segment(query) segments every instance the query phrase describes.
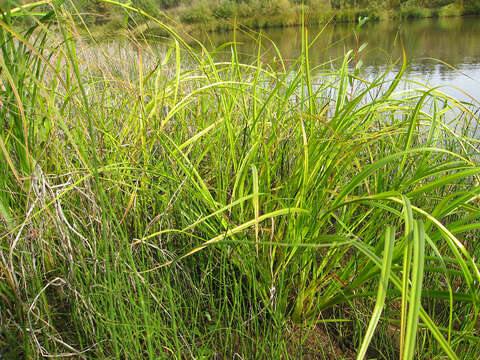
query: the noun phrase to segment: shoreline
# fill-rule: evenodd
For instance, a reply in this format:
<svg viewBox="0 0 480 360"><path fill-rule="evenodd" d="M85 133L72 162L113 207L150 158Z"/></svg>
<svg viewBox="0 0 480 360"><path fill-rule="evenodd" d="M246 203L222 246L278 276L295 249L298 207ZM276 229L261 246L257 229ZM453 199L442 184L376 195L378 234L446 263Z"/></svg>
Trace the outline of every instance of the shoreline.
<svg viewBox="0 0 480 360"><path fill-rule="evenodd" d="M166 24L181 33L195 36L202 33L209 33L230 31L237 27L242 27L256 30L274 28L300 27L304 22L306 26L319 26L329 24L357 23L359 18L368 17L368 22L396 21L401 22L419 19L461 17L473 17L480 16L480 10L473 12L456 5L452 4L438 8L405 7L398 10L393 10L378 8L337 9L304 9L300 6L293 7L284 12L269 15L258 13L249 17L236 13L229 17L216 17L212 15L212 11L207 11L203 8L187 8L166 10L164 18ZM133 27L133 33L140 35L168 35L161 27L151 20ZM93 31L104 34L117 32L121 27L115 25L117 21L108 21L100 25L93 25ZM304 16L305 21L301 20Z"/></svg>

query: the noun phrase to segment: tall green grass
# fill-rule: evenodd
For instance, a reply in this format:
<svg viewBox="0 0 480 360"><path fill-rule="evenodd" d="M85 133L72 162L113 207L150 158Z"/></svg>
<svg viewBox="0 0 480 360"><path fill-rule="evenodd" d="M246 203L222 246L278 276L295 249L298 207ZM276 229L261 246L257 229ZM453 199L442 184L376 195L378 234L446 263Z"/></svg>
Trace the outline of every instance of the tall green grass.
<svg viewBox="0 0 480 360"><path fill-rule="evenodd" d="M200 44L193 49L171 29L167 47L137 39L126 40L117 51L94 41L83 42L77 27L82 25L61 4L45 2L40 16L27 7L4 14L0 23L1 74L0 193L0 355L9 358L56 356L108 359L129 358L326 358L466 358L478 355L478 252L479 182L477 118L471 105L457 101L437 89L410 83L404 74L408 66L407 58L400 59L398 74L390 81L395 66L371 82L357 76L351 66L360 51L348 52L337 70L328 72L309 65L311 40L304 29L302 56L288 68L282 59L271 63L261 62L263 36L258 35L258 55L249 63L241 63L233 41L230 61L219 61ZM134 7L112 1L106 2L149 18ZM25 28L24 18L33 26Z"/></svg>

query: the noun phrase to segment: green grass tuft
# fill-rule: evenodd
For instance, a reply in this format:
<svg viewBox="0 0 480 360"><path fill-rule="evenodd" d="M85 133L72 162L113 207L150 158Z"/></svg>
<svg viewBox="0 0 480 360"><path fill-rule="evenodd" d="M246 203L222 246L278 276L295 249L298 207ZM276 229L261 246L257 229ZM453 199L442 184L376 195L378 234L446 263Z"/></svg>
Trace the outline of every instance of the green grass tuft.
<svg viewBox="0 0 480 360"><path fill-rule="evenodd" d="M357 63L358 50L347 52L339 69L323 71L310 67L308 30L303 31L302 56L287 68L280 55L277 63L263 63L260 39L257 58L250 63L239 63L235 43L231 44L231 60L219 61L200 44L195 49L163 22L133 6L104 1L154 22L171 36L164 45L129 37L117 44L101 44L81 38L79 15L58 3L43 4L41 16L28 7L3 16L0 22L0 164L0 354L6 358L39 358L56 355L90 359L227 358L391 358L418 359L479 357L478 309L480 274L478 267L479 204L478 121L472 105L455 100L436 89L409 82L404 74L409 65L405 56L393 82L390 69L372 81L359 78L351 65Z"/></svg>

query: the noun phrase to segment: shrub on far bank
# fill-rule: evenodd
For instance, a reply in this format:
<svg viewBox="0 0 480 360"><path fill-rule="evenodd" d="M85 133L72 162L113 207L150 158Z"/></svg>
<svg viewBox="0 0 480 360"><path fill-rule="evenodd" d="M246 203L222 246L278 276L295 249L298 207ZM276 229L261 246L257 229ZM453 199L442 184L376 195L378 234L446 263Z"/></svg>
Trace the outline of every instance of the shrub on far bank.
<svg viewBox="0 0 480 360"><path fill-rule="evenodd" d="M197 5L183 9L180 13L180 20L186 24L201 23L199 24L210 22L213 18L213 13L210 7L203 3L196 4Z"/></svg>
<svg viewBox="0 0 480 360"><path fill-rule="evenodd" d="M464 2L464 6L463 15L480 15L480 0L465 0Z"/></svg>
<svg viewBox="0 0 480 360"><path fill-rule="evenodd" d="M425 18L432 17L434 13L432 10L415 6L406 6L408 7L403 7L399 9L399 11L394 14L393 17L395 19L406 19Z"/></svg>
<svg viewBox="0 0 480 360"><path fill-rule="evenodd" d="M213 11L213 15L218 18L224 18L224 19L233 17L235 14L237 9L237 5L233 1L227 0L229 1L224 1L220 3L215 7Z"/></svg>
<svg viewBox="0 0 480 360"><path fill-rule="evenodd" d="M449 17L460 16L462 15L462 11L459 7L454 4L450 4L439 9L438 13L439 17Z"/></svg>

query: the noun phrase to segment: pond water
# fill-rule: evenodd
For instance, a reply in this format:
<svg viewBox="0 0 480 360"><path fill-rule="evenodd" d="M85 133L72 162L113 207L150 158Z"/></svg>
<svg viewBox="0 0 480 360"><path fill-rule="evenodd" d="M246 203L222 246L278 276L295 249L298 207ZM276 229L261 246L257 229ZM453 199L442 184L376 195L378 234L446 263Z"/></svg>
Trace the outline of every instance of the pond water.
<svg viewBox="0 0 480 360"><path fill-rule="evenodd" d="M407 72L409 78L415 78L432 86L443 86L442 91L461 99L479 104L480 98L480 17L467 17L463 18L446 18L417 20L398 23L393 21L374 23L367 22L359 31L359 45L367 43L366 48L360 53L362 62L362 76L371 77L380 74L402 57L402 43L405 49L410 65ZM353 34L354 24L336 24L323 27L308 28L309 41L320 35L309 50L312 66L341 61L345 52L358 46ZM300 56L302 45L301 28L283 28L281 29L267 29L260 32L275 43L287 64ZM243 61L253 61L258 49L258 42L245 34L237 32L238 50ZM234 35L230 32L203 35L201 41L212 47L232 41ZM261 41L267 51L263 61L274 61L275 51L272 44L265 39ZM224 50L224 56L228 56L228 50ZM468 97L458 89L467 92ZM393 68L399 68L400 63Z"/></svg>

